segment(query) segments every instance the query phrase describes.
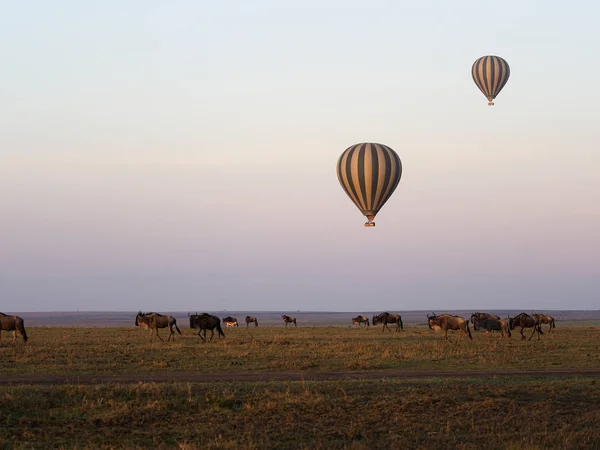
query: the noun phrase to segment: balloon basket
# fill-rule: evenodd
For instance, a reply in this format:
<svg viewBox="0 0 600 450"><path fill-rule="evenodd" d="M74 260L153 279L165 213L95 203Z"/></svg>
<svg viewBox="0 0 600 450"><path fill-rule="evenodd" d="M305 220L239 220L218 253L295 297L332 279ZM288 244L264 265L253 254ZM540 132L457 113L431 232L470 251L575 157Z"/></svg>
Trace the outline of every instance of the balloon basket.
<svg viewBox="0 0 600 450"><path fill-rule="evenodd" d="M367 227L375 227L375 222L369 221L367 222L366 222L364 226Z"/></svg>

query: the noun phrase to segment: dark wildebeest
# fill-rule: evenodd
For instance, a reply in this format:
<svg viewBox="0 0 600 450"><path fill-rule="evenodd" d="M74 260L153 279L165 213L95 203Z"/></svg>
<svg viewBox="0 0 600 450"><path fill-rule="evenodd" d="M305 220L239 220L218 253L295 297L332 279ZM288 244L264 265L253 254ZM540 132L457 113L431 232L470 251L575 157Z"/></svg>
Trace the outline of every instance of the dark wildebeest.
<svg viewBox="0 0 600 450"><path fill-rule="evenodd" d="M258 326L258 322L256 317L246 316L245 320L247 327L248 327L250 323L254 323L256 328Z"/></svg>
<svg viewBox="0 0 600 450"><path fill-rule="evenodd" d="M472 336L470 330L468 321L462 317L445 314L437 316L436 316L434 312L432 316L427 315L429 328L435 331L441 330L444 331L444 339L447 339L447 334L448 330L459 330L459 340L461 339L464 332L472 341Z"/></svg>
<svg viewBox="0 0 600 450"><path fill-rule="evenodd" d="M551 316L533 313L532 316L533 318L538 320L540 328L541 330L541 325L544 324L549 324L550 326L549 331L550 333L554 327L555 329L555 319Z"/></svg>
<svg viewBox="0 0 600 450"><path fill-rule="evenodd" d="M475 320L478 319L489 319L502 320L499 316L487 313L476 312L471 315L471 316L470 320L473 325L475 325Z"/></svg>
<svg viewBox="0 0 600 450"><path fill-rule="evenodd" d="M390 332L391 330L387 324L396 324L396 332L403 328L403 324L401 316L397 314L392 314L385 312L378 315L373 315L372 320L373 327L379 323L383 323L382 331L385 331L386 327Z"/></svg>
<svg viewBox="0 0 600 450"><path fill-rule="evenodd" d="M363 326L360 324L365 324L365 328L369 327L369 318L365 316L361 315L358 316L353 318L352 319L352 324L358 324L360 328L361 327Z"/></svg>
<svg viewBox="0 0 600 450"><path fill-rule="evenodd" d="M522 313L513 318L509 318L509 325L511 330L517 327L521 327L520 333L522 337L522 340L525 340L526 338L523 332L524 328L533 328L532 334L529 339L530 340L537 331L538 341L543 333L538 320L530 316L525 313Z"/></svg>
<svg viewBox="0 0 600 450"><path fill-rule="evenodd" d="M223 322L226 326L227 327L239 327L237 319L230 316L226 316L228 317L223 318Z"/></svg>
<svg viewBox="0 0 600 450"><path fill-rule="evenodd" d="M472 325L473 323L474 329L475 331L479 331L479 329L483 329L488 335L491 331L484 328L475 328L475 321L478 319L490 319L501 320L499 316L487 313L476 312L471 315L470 321Z"/></svg>
<svg viewBox="0 0 600 450"><path fill-rule="evenodd" d="M296 318L291 316L283 315L282 314L282 319L285 324L286 328L287 327L289 323L293 323L297 328Z"/></svg>
<svg viewBox="0 0 600 450"><path fill-rule="evenodd" d="M169 328L169 336L167 342L169 342L171 338L175 339L175 334L173 328L174 327L181 336L182 334L176 323L176 319L171 316L167 316L152 312L148 313L143 313L140 311L137 315L135 321L135 326L148 329L150 330L151 342L152 342L154 333L161 341L165 341L159 336L158 331L159 328Z"/></svg>
<svg viewBox="0 0 600 450"><path fill-rule="evenodd" d="M24 322L22 318L18 316L11 315L7 315L3 313L0 313L0 344L2 331L13 331L13 344L17 343L16 342L17 336L17 330L22 337L24 342L28 342L28 337L25 330L24 326Z"/></svg>
<svg viewBox="0 0 600 450"><path fill-rule="evenodd" d="M196 313L195 315L188 314L190 322L190 328L195 329L199 329L198 334L205 343L206 341L206 331L207 329L211 331L211 337L209 342L213 340L214 334L214 329L216 329L218 333L218 337L225 337L222 329L220 324L221 320L216 316L205 313L199 314ZM202 331L204 332L202 336Z"/></svg>
<svg viewBox="0 0 600 450"><path fill-rule="evenodd" d="M501 331L500 339L504 338L505 334L509 339L511 337L511 333L509 324L507 320L498 319L490 318L476 318L474 322L474 330L477 331L481 330L490 331Z"/></svg>

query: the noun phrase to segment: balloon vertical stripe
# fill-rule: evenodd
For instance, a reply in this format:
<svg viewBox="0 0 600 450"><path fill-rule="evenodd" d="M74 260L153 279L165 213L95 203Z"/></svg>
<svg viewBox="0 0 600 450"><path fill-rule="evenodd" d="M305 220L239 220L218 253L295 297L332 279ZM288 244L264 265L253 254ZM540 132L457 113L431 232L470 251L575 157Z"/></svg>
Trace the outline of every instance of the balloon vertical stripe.
<svg viewBox="0 0 600 450"><path fill-rule="evenodd" d="M510 68L507 62L499 56L485 56L476 60L472 67L472 76L475 83L480 90L486 97L489 101L488 105L493 105L493 101L507 83L510 75Z"/></svg>
<svg viewBox="0 0 600 450"><path fill-rule="evenodd" d="M361 194L361 204L363 208L367 209L370 202L368 201L366 188L365 177L359 175L358 178L359 186ZM357 163L357 174L365 173L365 144L359 150L358 154Z"/></svg>
<svg viewBox="0 0 600 450"><path fill-rule="evenodd" d="M390 197L400 181L402 170L400 158L391 148L381 144L362 143L350 147L344 151L338 160L337 167L337 174L339 182L346 193L364 215L368 217L371 225L373 219Z"/></svg>
<svg viewBox="0 0 600 450"><path fill-rule="evenodd" d="M352 179L351 166L352 157L355 149L352 149L352 151L343 155L343 161L340 157L341 165L341 169L338 173L338 178L340 177L340 173L342 174L343 182L340 178L340 182L353 202L358 206L358 197L354 186L351 182Z"/></svg>
<svg viewBox="0 0 600 450"><path fill-rule="evenodd" d="M357 200L361 208L366 208L366 207L363 201L363 197L359 180L360 176L358 164L359 162L359 149L354 149L352 153L349 157L351 169L349 179L356 194Z"/></svg>
<svg viewBox="0 0 600 450"><path fill-rule="evenodd" d="M396 188L400 180L401 174L401 168L402 170L401 162L399 157L396 153L392 151L390 157L395 161L391 165L391 169L390 180L388 184L388 187L386 195L386 200L390 197Z"/></svg>
<svg viewBox="0 0 600 450"><path fill-rule="evenodd" d="M370 204L375 204L377 192L377 188L379 183L379 150L376 148L374 152L370 152L370 156L369 163L366 168L368 172L369 171L373 174L372 179L370 184L369 195L369 200Z"/></svg>

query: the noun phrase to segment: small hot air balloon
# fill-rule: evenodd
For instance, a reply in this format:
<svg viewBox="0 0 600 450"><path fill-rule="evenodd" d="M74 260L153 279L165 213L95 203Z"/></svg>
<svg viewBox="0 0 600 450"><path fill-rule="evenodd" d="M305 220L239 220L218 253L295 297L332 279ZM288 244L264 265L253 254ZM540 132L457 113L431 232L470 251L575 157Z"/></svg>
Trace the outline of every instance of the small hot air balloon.
<svg viewBox="0 0 600 450"><path fill-rule="evenodd" d="M385 145L374 143L361 143L352 146L345 150L339 158L337 165L337 174L339 182L346 193L362 213L368 220L365 224L366 228L375 226L374 219L376 215L393 193L399 183L402 172L402 165L399 157L395 151Z"/></svg>
<svg viewBox="0 0 600 450"><path fill-rule="evenodd" d="M508 64L503 58L496 56L483 56L476 60L472 67L472 76L477 86L489 101L488 106L494 106L493 101L508 81L510 74L510 68Z"/></svg>

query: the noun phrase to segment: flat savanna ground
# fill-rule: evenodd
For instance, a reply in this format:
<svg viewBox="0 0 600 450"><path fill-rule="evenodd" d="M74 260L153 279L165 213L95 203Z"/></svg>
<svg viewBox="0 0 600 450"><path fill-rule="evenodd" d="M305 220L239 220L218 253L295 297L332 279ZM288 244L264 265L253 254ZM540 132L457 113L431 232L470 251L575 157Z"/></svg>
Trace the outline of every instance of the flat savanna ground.
<svg viewBox="0 0 600 450"><path fill-rule="evenodd" d="M9 334L4 333L0 353L0 447L9 448L119 448L154 447L205 448L425 448L598 448L600 444L600 392L597 381L600 376L600 327L560 327L546 333L541 340L522 341L516 329L510 341L474 332L472 343L451 331L449 343L425 327L406 327L404 331L382 333L380 326L363 329L344 327L269 327L225 329L226 337L204 345L191 329L180 327L184 335L169 343L151 342L147 331L134 328L28 328L30 343L11 346ZM565 372L586 370L586 374L564 376ZM512 375L504 377L489 376L503 373ZM168 382L147 382L152 378Z"/></svg>
<svg viewBox="0 0 600 450"><path fill-rule="evenodd" d="M459 341L457 332L449 332L449 341L443 341L441 333L434 333L426 327L407 327L401 332L382 332L380 326L367 329L344 327L245 327L224 329L226 339L215 338L204 345L194 331L179 325L184 337L177 335L174 342L150 341L148 331L135 328L50 328L37 327L28 329L30 341L27 345L10 346L11 336L4 331L0 359L3 363L1 376L20 376L129 374L160 372L212 373L299 372L321 371L330 372L386 370L425 371L528 371L558 369L600 368L600 327L559 327L548 333L548 327L541 340L522 341L517 330L513 330L513 339L498 339L498 334L490 336L480 332L473 332L473 342L465 338ZM168 333L163 329L159 333L166 341ZM525 332L528 339L531 330Z"/></svg>

